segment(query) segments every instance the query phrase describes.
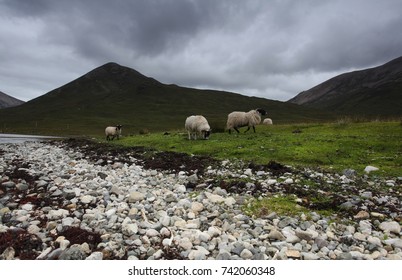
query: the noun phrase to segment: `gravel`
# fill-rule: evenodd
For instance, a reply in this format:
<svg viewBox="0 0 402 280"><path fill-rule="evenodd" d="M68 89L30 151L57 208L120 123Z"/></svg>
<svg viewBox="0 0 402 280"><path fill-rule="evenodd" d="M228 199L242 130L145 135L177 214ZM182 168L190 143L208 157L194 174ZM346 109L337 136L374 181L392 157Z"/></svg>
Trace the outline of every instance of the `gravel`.
<svg viewBox="0 0 402 280"><path fill-rule="evenodd" d="M160 153L139 148L119 149L72 139L64 141L0 144L0 259L76 259L80 260L125 259L189 259L193 260L216 259L302 259L306 260L329 259L402 259L401 218L401 178L381 178L367 174L360 176L350 168L340 174L308 169L297 169L273 162L263 165L242 162L220 161L206 157L197 157L176 153ZM309 210L309 214L302 213L289 216L272 212L262 213L260 217L249 216L245 208L252 197L255 201L281 195L293 195L298 204ZM327 210L328 216L324 215L320 210Z"/></svg>

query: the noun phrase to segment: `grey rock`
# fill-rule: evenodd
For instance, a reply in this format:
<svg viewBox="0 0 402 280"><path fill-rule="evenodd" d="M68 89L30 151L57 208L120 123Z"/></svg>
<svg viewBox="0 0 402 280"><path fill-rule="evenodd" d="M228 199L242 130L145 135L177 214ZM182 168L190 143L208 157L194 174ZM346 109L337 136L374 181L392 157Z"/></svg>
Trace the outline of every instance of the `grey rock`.
<svg viewBox="0 0 402 280"><path fill-rule="evenodd" d="M18 183L16 186L16 188L20 191L24 191L28 190L29 186L27 184L23 183Z"/></svg>
<svg viewBox="0 0 402 280"><path fill-rule="evenodd" d="M318 260L319 258L318 254L311 253L307 252L302 252L301 254L303 259L306 260Z"/></svg>
<svg viewBox="0 0 402 280"><path fill-rule="evenodd" d="M219 253L216 258L216 260L230 260L231 258L231 254L229 252L225 251L220 253Z"/></svg>
<svg viewBox="0 0 402 280"><path fill-rule="evenodd" d="M281 228L283 228L290 225L294 225L297 224L298 221L294 218L288 217L283 218L278 224L278 227Z"/></svg>
<svg viewBox="0 0 402 280"><path fill-rule="evenodd" d="M137 191L135 191L130 193L128 198L128 202L133 203L138 202L136 201L141 201L145 199L145 194L142 193Z"/></svg>
<svg viewBox="0 0 402 280"><path fill-rule="evenodd" d="M251 259L253 257L253 253L249 250L248 249L244 249L240 254L240 257L243 259Z"/></svg>
<svg viewBox="0 0 402 280"><path fill-rule="evenodd" d="M6 181L8 182L3 182L1 185L6 188L10 188L9 189L17 187L16 186L16 184L12 181Z"/></svg>
<svg viewBox="0 0 402 280"><path fill-rule="evenodd" d="M61 260L85 260L87 256L86 257L86 253L82 251L82 249L77 246L75 246L67 249L61 253L58 259Z"/></svg>
<svg viewBox="0 0 402 280"><path fill-rule="evenodd" d="M348 252L344 252L342 253L338 256L337 257L338 260L352 260L353 258L352 254Z"/></svg>
<svg viewBox="0 0 402 280"><path fill-rule="evenodd" d="M379 228L385 232L391 232L397 234L399 234L401 230L401 227L398 222L394 221L389 221L391 222L382 222L379 226Z"/></svg>
<svg viewBox="0 0 402 280"><path fill-rule="evenodd" d="M275 229L274 229L267 235L268 239L273 240L279 240L281 241L286 240L286 239L282 233Z"/></svg>

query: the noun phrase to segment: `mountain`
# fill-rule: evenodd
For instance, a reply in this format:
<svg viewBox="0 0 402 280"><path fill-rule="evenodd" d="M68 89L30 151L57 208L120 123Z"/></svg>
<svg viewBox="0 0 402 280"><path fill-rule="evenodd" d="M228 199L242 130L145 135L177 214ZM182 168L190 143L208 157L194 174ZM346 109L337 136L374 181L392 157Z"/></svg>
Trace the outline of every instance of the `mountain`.
<svg viewBox="0 0 402 280"><path fill-rule="evenodd" d="M22 104L25 102L10 96L0 91L0 109L17 106Z"/></svg>
<svg viewBox="0 0 402 280"><path fill-rule="evenodd" d="M300 93L295 97L289 100L288 102L320 109L332 111L339 114L351 115L389 117L398 117L402 116L402 56L383 65L368 69L342 74L326 81L306 91Z"/></svg>
<svg viewBox="0 0 402 280"><path fill-rule="evenodd" d="M102 135L106 126L121 124L125 135L136 134L140 131L163 131L175 129L183 129L186 117L193 114L202 114L207 118L212 128L216 131L222 130L225 125L227 116L231 111L238 110L246 111L257 108L265 108L268 112L268 116L273 119L274 123L314 121L331 118L329 114L297 105L227 92L212 90L203 90L164 84L152 78L147 77L135 70L113 63L108 63L97 68L69 83L51 91L18 107L0 110L0 127L7 131L11 131L37 134L50 133L57 135Z"/></svg>

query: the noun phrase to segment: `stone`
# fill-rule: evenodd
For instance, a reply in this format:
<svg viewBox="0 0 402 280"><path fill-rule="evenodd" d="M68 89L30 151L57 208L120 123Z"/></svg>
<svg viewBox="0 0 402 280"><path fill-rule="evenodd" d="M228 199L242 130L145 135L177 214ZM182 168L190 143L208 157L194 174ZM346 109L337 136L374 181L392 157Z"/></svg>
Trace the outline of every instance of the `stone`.
<svg viewBox="0 0 402 280"><path fill-rule="evenodd" d="M134 234L138 233L138 225L136 223L132 223L130 218L127 217L123 222L122 225L122 233L128 236L134 235ZM129 221L127 220L128 218L129 220Z"/></svg>
<svg viewBox="0 0 402 280"><path fill-rule="evenodd" d="M78 246L74 246L67 249L62 252L59 257L59 260L85 260L86 256L85 252Z"/></svg>
<svg viewBox="0 0 402 280"><path fill-rule="evenodd" d="M7 247L0 256L0 260L13 260L15 257L15 251L13 247Z"/></svg>
<svg viewBox="0 0 402 280"><path fill-rule="evenodd" d="M368 236L367 238L367 242L369 242L371 244L375 245L379 247L382 245L381 242L381 241L378 237Z"/></svg>
<svg viewBox="0 0 402 280"><path fill-rule="evenodd" d="M287 178L284 182L284 184L293 184L294 182L295 181L291 178Z"/></svg>
<svg viewBox="0 0 402 280"><path fill-rule="evenodd" d="M94 252L89 256L84 260L103 260L103 253L101 252Z"/></svg>
<svg viewBox="0 0 402 280"><path fill-rule="evenodd" d="M3 182L1 185L6 188L10 188L9 189L17 187L16 186L16 184L12 181L6 181L8 182Z"/></svg>
<svg viewBox="0 0 402 280"><path fill-rule="evenodd" d="M370 216L368 212L361 210L363 211L359 211L354 217L356 219L368 219Z"/></svg>
<svg viewBox="0 0 402 280"><path fill-rule="evenodd" d="M249 250L248 249L244 249L240 254L240 257L243 259L251 259L253 255L253 253Z"/></svg>
<svg viewBox="0 0 402 280"><path fill-rule="evenodd" d="M342 174L349 178L353 178L356 174L356 171L352 169L347 169L343 170Z"/></svg>
<svg viewBox="0 0 402 280"><path fill-rule="evenodd" d="M180 239L178 243L178 246L185 250L185 251L190 250L193 246L193 245L189 238L185 237L185 238Z"/></svg>
<svg viewBox="0 0 402 280"><path fill-rule="evenodd" d="M85 195L80 198L80 199L82 203L87 204L91 203L94 199L95 201L95 198L93 196L89 195Z"/></svg>
<svg viewBox="0 0 402 280"><path fill-rule="evenodd" d="M229 252L225 251L220 253L219 253L216 258L216 260L230 260L231 258L231 254Z"/></svg>
<svg viewBox="0 0 402 280"><path fill-rule="evenodd" d="M301 230L296 230L295 232L296 236L303 240L309 241L313 239L313 234L309 232Z"/></svg>
<svg viewBox="0 0 402 280"><path fill-rule="evenodd" d="M210 253L208 250L201 246L196 246L196 250L191 250L188 257L191 260L205 260L207 255L211 254Z"/></svg>
<svg viewBox="0 0 402 280"><path fill-rule="evenodd" d="M210 192L208 196L208 193L206 193L207 198L208 198L211 203L221 203L225 201L225 200L222 196L215 194L210 194Z"/></svg>
<svg viewBox="0 0 402 280"><path fill-rule="evenodd" d="M299 223L298 222L295 218L287 217L283 218L283 219L279 221L278 226L279 228L283 228L290 225L295 224Z"/></svg>
<svg viewBox="0 0 402 280"><path fill-rule="evenodd" d="M298 259L301 257L300 251L296 250L288 249L285 254L287 254L285 255L289 258L293 258Z"/></svg>
<svg viewBox="0 0 402 280"><path fill-rule="evenodd" d="M204 209L204 205L202 203L196 202L192 202L191 206L191 210L197 213L202 211Z"/></svg>
<svg viewBox="0 0 402 280"><path fill-rule="evenodd" d="M319 258L318 254L316 254L308 252L302 252L301 255L302 255L302 259L305 260L318 260Z"/></svg>
<svg viewBox="0 0 402 280"><path fill-rule="evenodd" d="M193 174L187 178L190 183L195 184L198 182L198 178L197 174Z"/></svg>
<svg viewBox="0 0 402 280"><path fill-rule="evenodd" d="M372 166L366 166L364 170L364 173L365 171L368 175L370 172L377 171L379 170L379 168Z"/></svg>
<svg viewBox="0 0 402 280"><path fill-rule="evenodd" d="M16 185L16 189L18 189L20 191L24 191L28 190L29 186L27 184L23 183L19 183Z"/></svg>
<svg viewBox="0 0 402 280"><path fill-rule="evenodd" d="M390 233L391 232L397 234L399 234L401 230L401 227L398 222L394 221L389 221L391 222L382 222L379 226L379 227L382 231Z"/></svg>
<svg viewBox="0 0 402 280"><path fill-rule="evenodd" d="M159 232L157 230L153 229L148 229L146 232L146 234L148 237L152 237L159 236Z"/></svg>
<svg viewBox="0 0 402 280"><path fill-rule="evenodd" d="M134 191L130 193L128 198L128 202L133 203L144 200L145 196L143 193L135 191Z"/></svg>
<svg viewBox="0 0 402 280"><path fill-rule="evenodd" d="M393 238L391 239L387 239L383 241L385 244L390 245L395 248L397 248L402 249L402 239L397 238Z"/></svg>
<svg viewBox="0 0 402 280"><path fill-rule="evenodd" d="M370 214L373 218L384 219L385 217L385 215L381 213L375 212L370 212Z"/></svg>
<svg viewBox="0 0 402 280"><path fill-rule="evenodd" d="M282 233L275 229L271 230L268 234L267 238L271 240L278 240L282 241L286 239Z"/></svg>

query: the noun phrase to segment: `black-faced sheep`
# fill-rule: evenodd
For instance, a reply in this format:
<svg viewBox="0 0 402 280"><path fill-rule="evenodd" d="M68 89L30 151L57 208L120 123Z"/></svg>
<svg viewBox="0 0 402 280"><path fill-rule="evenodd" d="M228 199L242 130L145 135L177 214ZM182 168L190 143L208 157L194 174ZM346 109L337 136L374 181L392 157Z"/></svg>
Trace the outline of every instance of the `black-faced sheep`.
<svg viewBox="0 0 402 280"><path fill-rule="evenodd" d="M107 141L111 140L115 140L114 139L116 136L118 140L120 135L121 136L122 129L122 125L115 125L117 126L112 126L106 127L105 131L106 139Z"/></svg>
<svg viewBox="0 0 402 280"><path fill-rule="evenodd" d="M246 131L244 132L246 132L252 127L255 133L255 125L259 124L261 121L261 115L266 115L266 111L263 109L257 108L259 109L251 110L248 112L236 112L238 111L233 112L228 115L227 124L227 128L231 134L231 129L232 129L236 130L239 134L239 132L238 128L247 126L248 127Z"/></svg>
<svg viewBox="0 0 402 280"><path fill-rule="evenodd" d="M190 140L193 138L195 141L197 138L197 134L201 135L202 138L206 140L209 139L209 138L211 131L210 127L206 118L200 115L198 115L188 116L185 122L185 129L187 130L188 134L188 139Z"/></svg>

